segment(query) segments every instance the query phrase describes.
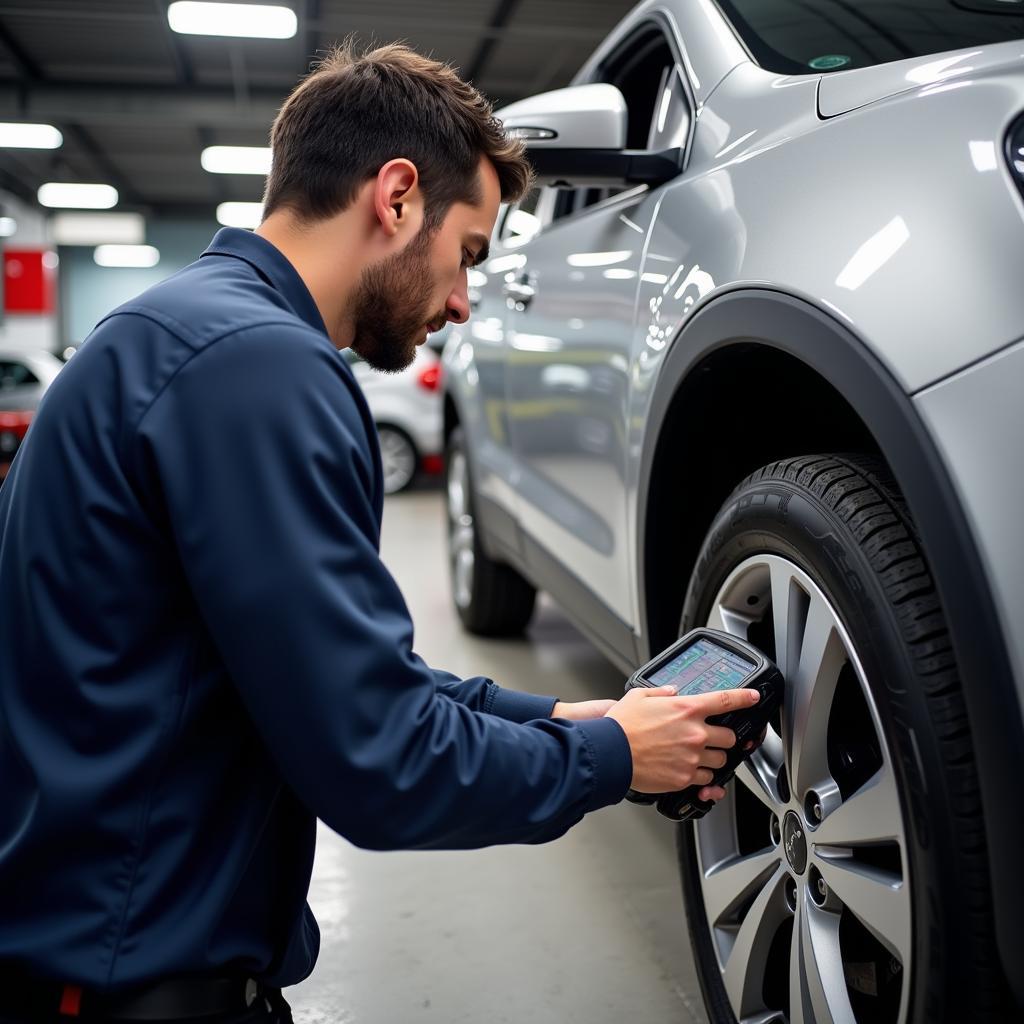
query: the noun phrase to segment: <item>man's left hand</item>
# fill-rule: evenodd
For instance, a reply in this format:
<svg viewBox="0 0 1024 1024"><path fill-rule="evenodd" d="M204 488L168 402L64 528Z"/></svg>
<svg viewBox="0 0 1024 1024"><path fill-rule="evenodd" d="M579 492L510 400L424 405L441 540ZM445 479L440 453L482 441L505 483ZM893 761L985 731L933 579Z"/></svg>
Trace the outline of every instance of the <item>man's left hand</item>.
<svg viewBox="0 0 1024 1024"><path fill-rule="evenodd" d="M616 702L612 700L590 700L578 702L556 702L551 717L564 719L572 721L578 721L603 718Z"/></svg>

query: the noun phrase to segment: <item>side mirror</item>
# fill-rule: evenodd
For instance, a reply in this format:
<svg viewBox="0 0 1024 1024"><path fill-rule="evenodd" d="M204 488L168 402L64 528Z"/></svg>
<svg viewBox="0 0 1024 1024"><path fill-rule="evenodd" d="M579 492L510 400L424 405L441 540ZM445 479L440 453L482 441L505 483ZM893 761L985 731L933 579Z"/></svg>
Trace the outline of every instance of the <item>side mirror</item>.
<svg viewBox="0 0 1024 1024"><path fill-rule="evenodd" d="M682 165L682 152L678 148L655 152L625 149L627 126L627 107L621 91L611 84L595 83L551 91L512 104L495 113L510 136L525 139L528 154L540 184L566 188L579 186L620 187L644 183L654 185L663 183L678 174Z"/></svg>

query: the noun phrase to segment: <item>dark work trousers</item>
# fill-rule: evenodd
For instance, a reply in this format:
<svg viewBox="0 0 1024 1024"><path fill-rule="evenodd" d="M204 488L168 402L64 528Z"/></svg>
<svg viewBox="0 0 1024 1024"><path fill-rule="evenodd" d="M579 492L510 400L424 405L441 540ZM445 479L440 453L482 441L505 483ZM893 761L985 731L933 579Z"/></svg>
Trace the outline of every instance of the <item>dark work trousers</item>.
<svg viewBox="0 0 1024 1024"><path fill-rule="evenodd" d="M5 1015L0 1002L0 1024L86 1024L293 1024L290 1006L279 993L266 998L259 998L253 1006L243 1011L209 1016L144 1021L121 1018L114 1019L91 1016L84 1014L78 1018L55 1014L51 1017L43 1018L38 1017L28 1018Z"/></svg>

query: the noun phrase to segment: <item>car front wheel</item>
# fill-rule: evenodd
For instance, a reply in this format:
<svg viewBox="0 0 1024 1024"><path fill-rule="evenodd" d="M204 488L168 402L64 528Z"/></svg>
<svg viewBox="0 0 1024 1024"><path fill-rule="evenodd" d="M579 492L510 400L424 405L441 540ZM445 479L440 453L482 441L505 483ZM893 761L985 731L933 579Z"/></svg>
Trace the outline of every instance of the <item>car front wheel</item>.
<svg viewBox="0 0 1024 1024"><path fill-rule="evenodd" d="M868 1024L998 1019L988 882L976 775L959 678L938 597L907 509L882 464L861 456L810 456L772 464L749 477L726 502L707 536L685 601L682 628L706 624L748 639L774 658L786 678L785 700L761 748L739 771L724 800L705 818L678 831L680 863L689 927L712 1024Z"/></svg>

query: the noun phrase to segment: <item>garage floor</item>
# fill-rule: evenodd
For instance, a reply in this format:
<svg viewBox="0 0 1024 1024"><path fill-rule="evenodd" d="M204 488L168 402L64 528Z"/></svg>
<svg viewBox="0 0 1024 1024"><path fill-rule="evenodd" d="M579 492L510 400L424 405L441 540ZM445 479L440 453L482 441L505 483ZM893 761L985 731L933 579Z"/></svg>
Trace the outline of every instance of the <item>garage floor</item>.
<svg viewBox="0 0 1024 1024"><path fill-rule="evenodd" d="M675 869L673 827L650 810L625 804L592 814L562 839L541 847L511 846L464 852L370 853L356 849L322 826L310 897L324 939L318 964L311 979L287 992L299 1024L389 1024L412 1021L559 1024L658 1024L706 1021L690 956ZM623 678L567 621L553 603L543 600L525 641L480 641L462 632L450 602L445 555L442 495L434 488L389 498L384 512L383 557L402 587L417 627L417 650L430 664L464 675L484 674L509 687L556 695L568 700L619 696Z"/></svg>

